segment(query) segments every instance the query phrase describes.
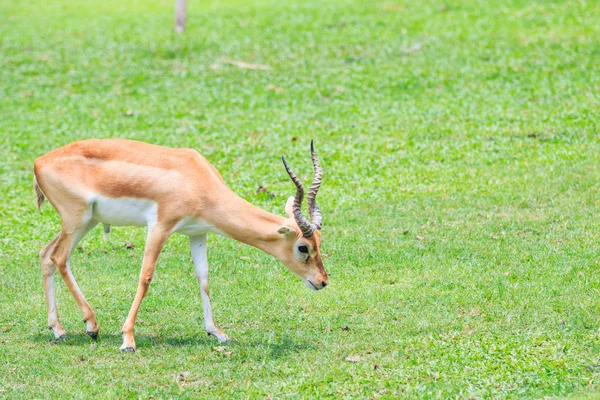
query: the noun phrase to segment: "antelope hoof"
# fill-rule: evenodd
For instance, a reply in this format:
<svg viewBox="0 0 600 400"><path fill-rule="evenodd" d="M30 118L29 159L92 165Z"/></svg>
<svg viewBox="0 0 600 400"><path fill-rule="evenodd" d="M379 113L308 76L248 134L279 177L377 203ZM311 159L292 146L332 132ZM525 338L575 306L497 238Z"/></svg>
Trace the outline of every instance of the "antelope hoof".
<svg viewBox="0 0 600 400"><path fill-rule="evenodd" d="M214 336L217 339L219 343L226 344L232 343L229 337L224 333L220 331L217 332L208 332L206 333L210 336Z"/></svg>
<svg viewBox="0 0 600 400"><path fill-rule="evenodd" d="M65 330L64 329L54 328L49 326L48 328L53 331L54 338L57 340L64 340L67 336L67 334Z"/></svg>
<svg viewBox="0 0 600 400"><path fill-rule="evenodd" d="M98 337L98 332L94 332L88 331L85 333L91 338L96 341Z"/></svg>
<svg viewBox="0 0 600 400"><path fill-rule="evenodd" d="M96 318L92 318L90 319L82 321L86 324L86 330L88 335L94 339L96 339L98 335L98 324L95 319Z"/></svg>
<svg viewBox="0 0 600 400"><path fill-rule="evenodd" d="M120 351L122 352L126 352L131 353L135 352L136 348L135 341L133 340L129 340L124 338L124 340L121 346L120 347Z"/></svg>
<svg viewBox="0 0 600 400"><path fill-rule="evenodd" d="M122 352L133 353L135 352L135 348L129 347L124 348L120 349L121 351Z"/></svg>

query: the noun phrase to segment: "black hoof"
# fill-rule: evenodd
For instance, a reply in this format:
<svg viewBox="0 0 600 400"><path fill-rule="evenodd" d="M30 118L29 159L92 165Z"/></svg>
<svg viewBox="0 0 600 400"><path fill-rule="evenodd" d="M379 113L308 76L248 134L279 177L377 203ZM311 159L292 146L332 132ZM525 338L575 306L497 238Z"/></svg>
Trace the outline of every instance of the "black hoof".
<svg viewBox="0 0 600 400"><path fill-rule="evenodd" d="M92 338L93 340L97 340L98 336L98 332L93 332L89 331L87 332L86 332L88 336Z"/></svg>
<svg viewBox="0 0 600 400"><path fill-rule="evenodd" d="M135 351L135 349L131 347L126 347L128 348L121 349L121 353L122 352L134 353Z"/></svg>

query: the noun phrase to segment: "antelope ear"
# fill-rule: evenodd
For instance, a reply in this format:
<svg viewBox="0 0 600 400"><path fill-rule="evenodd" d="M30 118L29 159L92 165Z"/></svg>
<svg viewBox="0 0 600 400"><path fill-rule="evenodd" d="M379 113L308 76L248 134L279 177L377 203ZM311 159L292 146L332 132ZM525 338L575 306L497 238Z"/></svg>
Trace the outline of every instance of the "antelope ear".
<svg viewBox="0 0 600 400"><path fill-rule="evenodd" d="M285 211L289 218L294 218L293 213L293 204L295 199L294 196L290 196L286 202Z"/></svg>
<svg viewBox="0 0 600 400"><path fill-rule="evenodd" d="M283 225L285 226L280 227L277 232L287 238L295 237L296 235L296 231L294 228L287 226Z"/></svg>

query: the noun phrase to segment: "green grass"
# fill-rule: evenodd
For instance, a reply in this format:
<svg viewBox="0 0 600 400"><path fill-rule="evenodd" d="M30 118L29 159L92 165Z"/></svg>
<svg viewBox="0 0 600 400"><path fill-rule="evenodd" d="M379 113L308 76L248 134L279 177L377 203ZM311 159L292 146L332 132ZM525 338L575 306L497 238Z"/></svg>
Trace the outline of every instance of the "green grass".
<svg viewBox="0 0 600 400"><path fill-rule="evenodd" d="M293 5L280 1L190 1L187 32L174 35L172 1L0 1L0 398L292 397L531 398L572 395L576 398L600 397L600 244L600 105L600 3L593 1L448 0L444 1L307 1ZM58 284L58 310L69 338L57 343L48 332L38 252L60 229L57 214L48 204L38 214L32 189L32 163L36 157L67 142L92 137L127 137L171 147L195 147L214 164L237 194L270 211L280 213L293 188L278 158L283 152L303 179L310 180L309 139L314 138L326 173L319 200L324 215L323 248L331 281L326 290L312 293L277 261L255 249L218 237L211 237L209 245L212 305L218 325L235 341L223 353L204 332L200 297L185 236L173 236L163 252L148 297L144 300L136 328L137 353L120 354L120 330L136 290L145 230L116 227L107 239L98 227L83 240L72 261L74 274L98 317L101 337L96 344L86 337L78 308L61 280ZM268 71L243 69L226 62L231 59L270 66ZM256 191L263 184L273 196Z"/></svg>

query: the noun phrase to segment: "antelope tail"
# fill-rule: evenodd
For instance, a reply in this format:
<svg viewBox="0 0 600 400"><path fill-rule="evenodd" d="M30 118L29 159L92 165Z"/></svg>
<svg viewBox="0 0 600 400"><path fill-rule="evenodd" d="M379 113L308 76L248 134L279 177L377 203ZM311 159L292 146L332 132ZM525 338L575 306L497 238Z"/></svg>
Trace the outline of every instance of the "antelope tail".
<svg viewBox="0 0 600 400"><path fill-rule="evenodd" d="M36 196L37 208L39 211L45 199L45 197L43 193L38 184L36 177L34 175L34 182L33 180Z"/></svg>

